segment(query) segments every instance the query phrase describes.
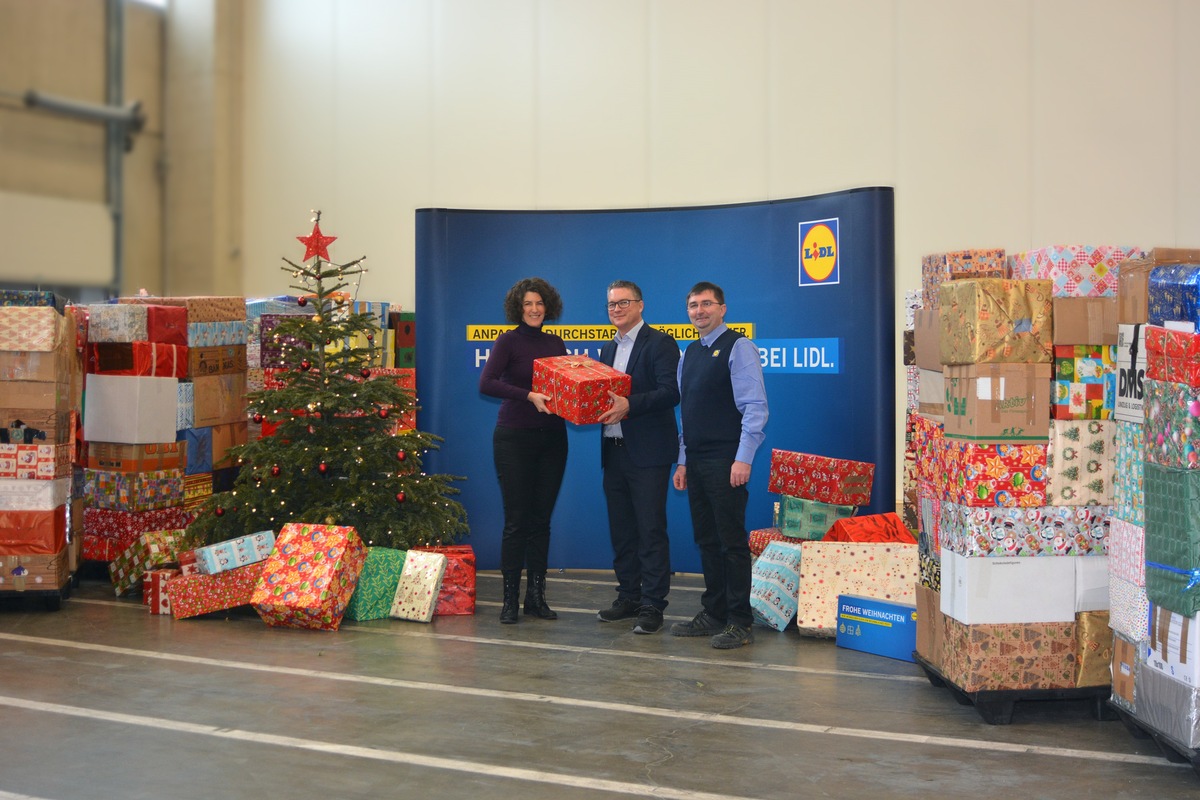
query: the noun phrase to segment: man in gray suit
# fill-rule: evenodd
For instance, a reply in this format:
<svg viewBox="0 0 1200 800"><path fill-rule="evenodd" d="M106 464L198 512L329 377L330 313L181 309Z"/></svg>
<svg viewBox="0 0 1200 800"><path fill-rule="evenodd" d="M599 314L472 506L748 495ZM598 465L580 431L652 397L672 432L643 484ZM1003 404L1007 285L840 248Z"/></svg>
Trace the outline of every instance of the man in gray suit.
<svg viewBox="0 0 1200 800"><path fill-rule="evenodd" d="M670 582L670 561L665 504L679 445L675 411L680 399L676 373L681 351L672 337L647 325L642 316L644 305L640 288L634 282L618 280L608 286L608 315L617 330L616 337L601 348L600 361L631 376L631 394L626 398L610 393L614 406L599 419L603 423L601 457L615 570L618 581L617 596L611 607L599 611L598 618L606 623L636 617L634 633L653 634L662 628Z"/></svg>

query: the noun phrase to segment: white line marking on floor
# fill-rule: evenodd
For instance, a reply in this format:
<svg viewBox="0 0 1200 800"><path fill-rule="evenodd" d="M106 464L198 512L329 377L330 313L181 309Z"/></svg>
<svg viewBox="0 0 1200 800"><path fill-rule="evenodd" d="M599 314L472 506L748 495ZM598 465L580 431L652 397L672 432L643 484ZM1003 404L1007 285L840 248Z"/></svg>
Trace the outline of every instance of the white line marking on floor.
<svg viewBox="0 0 1200 800"><path fill-rule="evenodd" d="M246 671L359 684L576 708L733 726L887 741L894 743L924 744L972 750L1016 753L1154 765L1170 763L1158 757L936 736L830 726L638 705L425 682L313 670L274 665L216 659L6 633L0 633L0 639L31 644Z"/></svg>
<svg viewBox="0 0 1200 800"><path fill-rule="evenodd" d="M578 654L594 654L627 659L725 667L758 671L770 671L796 674L917 683L927 683L926 677L815 668L711 658L650 653L551 643L499 639L457 634L437 633L424 626L414 629L409 625L385 628L344 623L339 630L376 635L428 639ZM121 601L72 598L70 602L135 609L144 614L144 606ZM257 619L246 617L256 623Z"/></svg>
<svg viewBox="0 0 1200 800"><path fill-rule="evenodd" d="M43 798L22 794L7 792L0 790L0 800L48 800L47 798Z"/></svg>
<svg viewBox="0 0 1200 800"><path fill-rule="evenodd" d="M557 576L552 572L547 575L548 584L560 583L603 586L615 589L617 583L615 577L606 580L575 578ZM670 592L704 592L704 587L671 585ZM494 578L499 579L503 577L500 572L492 571L480 571L476 573L477 578Z"/></svg>
<svg viewBox="0 0 1200 800"><path fill-rule="evenodd" d="M0 704L35 712L50 713L138 727L316 752L332 755L403 764L411 766L467 773L579 789L603 791L626 795L684 800L751 800L743 797L670 788L495 765L455 758L444 758L401 751L378 749L191 723L169 719L127 714L0 696Z"/></svg>

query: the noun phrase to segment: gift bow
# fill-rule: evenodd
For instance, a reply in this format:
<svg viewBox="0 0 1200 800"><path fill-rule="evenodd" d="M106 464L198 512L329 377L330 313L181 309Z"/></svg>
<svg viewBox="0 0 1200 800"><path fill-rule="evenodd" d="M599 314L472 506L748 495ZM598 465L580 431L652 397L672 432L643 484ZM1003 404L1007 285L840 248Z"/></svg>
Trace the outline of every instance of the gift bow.
<svg viewBox="0 0 1200 800"><path fill-rule="evenodd" d="M1188 582L1181 591L1185 592L1195 587L1200 584L1200 568L1184 569L1154 562L1147 561L1146 566L1155 568L1185 576L1189 578Z"/></svg>

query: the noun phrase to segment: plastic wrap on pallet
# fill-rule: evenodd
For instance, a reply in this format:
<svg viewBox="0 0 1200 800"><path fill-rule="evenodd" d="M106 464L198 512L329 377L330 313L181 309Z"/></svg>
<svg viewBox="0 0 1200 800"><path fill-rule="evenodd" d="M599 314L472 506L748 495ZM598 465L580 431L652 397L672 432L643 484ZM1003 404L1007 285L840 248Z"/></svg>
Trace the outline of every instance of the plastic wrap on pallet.
<svg viewBox="0 0 1200 800"><path fill-rule="evenodd" d="M1191 687L1148 667L1139 661L1136 667L1136 718L1186 748L1200 747L1200 687Z"/></svg>

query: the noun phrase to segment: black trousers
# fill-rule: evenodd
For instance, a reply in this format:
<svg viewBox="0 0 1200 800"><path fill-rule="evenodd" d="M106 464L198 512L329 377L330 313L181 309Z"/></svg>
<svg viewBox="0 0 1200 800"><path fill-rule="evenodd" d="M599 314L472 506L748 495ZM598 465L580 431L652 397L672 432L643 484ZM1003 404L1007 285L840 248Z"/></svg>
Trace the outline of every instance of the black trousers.
<svg viewBox="0 0 1200 800"><path fill-rule="evenodd" d="M745 514L748 496L747 487L731 487L730 481L731 460L688 460L686 467L687 489L695 542L699 549L706 588L701 598L702 607L716 619L746 627L752 625L753 619L750 603L752 562L745 525Z"/></svg>
<svg viewBox="0 0 1200 800"><path fill-rule="evenodd" d="M639 467L634 464L624 443L605 438L602 446L607 449L603 479L614 559L613 564L618 582L618 598L665 609L670 585L670 560L666 510L667 492L670 480L671 465Z"/></svg>
<svg viewBox="0 0 1200 800"><path fill-rule="evenodd" d="M543 572L547 570L551 518L564 475L568 450L566 429L522 429L496 426L493 436L494 462L503 502L504 520L501 547L501 570L519 570L525 567L534 572Z"/></svg>

